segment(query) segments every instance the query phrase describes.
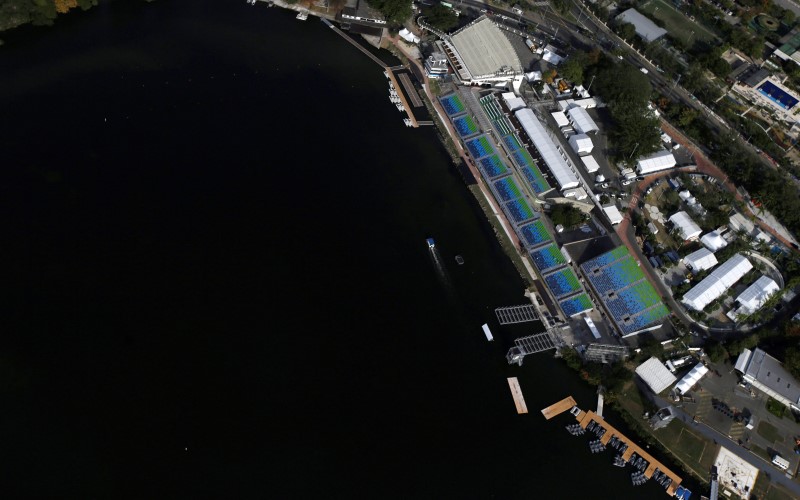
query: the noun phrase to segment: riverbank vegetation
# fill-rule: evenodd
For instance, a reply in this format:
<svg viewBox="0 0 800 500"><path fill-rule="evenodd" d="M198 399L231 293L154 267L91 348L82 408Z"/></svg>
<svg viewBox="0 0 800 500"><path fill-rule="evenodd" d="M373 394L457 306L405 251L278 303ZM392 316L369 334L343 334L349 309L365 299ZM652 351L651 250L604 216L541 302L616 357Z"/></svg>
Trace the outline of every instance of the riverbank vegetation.
<svg viewBox="0 0 800 500"><path fill-rule="evenodd" d="M52 25L57 16L76 8L87 10L98 4L98 0L3 0L0 4L0 32L25 24L42 25Z"/></svg>

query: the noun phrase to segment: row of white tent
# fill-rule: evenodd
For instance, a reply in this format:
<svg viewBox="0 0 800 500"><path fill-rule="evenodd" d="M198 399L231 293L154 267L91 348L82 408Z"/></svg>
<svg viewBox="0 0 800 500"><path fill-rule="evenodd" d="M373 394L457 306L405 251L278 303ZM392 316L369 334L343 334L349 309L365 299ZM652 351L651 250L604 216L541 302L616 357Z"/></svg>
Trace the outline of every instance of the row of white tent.
<svg viewBox="0 0 800 500"><path fill-rule="evenodd" d="M678 380L663 363L655 357L652 357L636 368L635 372L651 389L654 393L658 394L665 390ZM701 363L697 363L676 385L675 390L679 395L687 394L700 380L710 370Z"/></svg>

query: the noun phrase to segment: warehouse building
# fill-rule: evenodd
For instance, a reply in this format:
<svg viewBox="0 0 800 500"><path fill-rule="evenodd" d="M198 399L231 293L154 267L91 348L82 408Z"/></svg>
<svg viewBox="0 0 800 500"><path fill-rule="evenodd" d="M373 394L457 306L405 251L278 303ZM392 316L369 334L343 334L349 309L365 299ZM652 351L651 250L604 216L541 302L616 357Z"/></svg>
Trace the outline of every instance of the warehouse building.
<svg viewBox="0 0 800 500"><path fill-rule="evenodd" d="M741 373L744 381L795 411L800 411L800 385L783 367L780 362L757 347L753 352L746 348L738 357L734 368Z"/></svg>

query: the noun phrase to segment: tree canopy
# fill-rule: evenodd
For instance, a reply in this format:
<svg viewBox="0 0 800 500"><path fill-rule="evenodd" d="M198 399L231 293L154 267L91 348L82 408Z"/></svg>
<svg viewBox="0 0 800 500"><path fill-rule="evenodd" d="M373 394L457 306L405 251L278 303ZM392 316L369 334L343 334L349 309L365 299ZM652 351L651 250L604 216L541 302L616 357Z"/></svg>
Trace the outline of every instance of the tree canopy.
<svg viewBox="0 0 800 500"><path fill-rule="evenodd" d="M555 204L551 210L551 219L554 224L560 224L567 228L572 228L583 222L584 218L583 214L580 210L569 204Z"/></svg>
<svg viewBox="0 0 800 500"><path fill-rule="evenodd" d="M425 18L426 22L432 26L442 31L447 32L458 25L458 19L453 10L440 4L437 4L426 11Z"/></svg>
<svg viewBox="0 0 800 500"><path fill-rule="evenodd" d="M401 24L410 17L412 12L411 7L411 3L407 0L368 0L368 4L377 9L385 16L388 21L398 24Z"/></svg>

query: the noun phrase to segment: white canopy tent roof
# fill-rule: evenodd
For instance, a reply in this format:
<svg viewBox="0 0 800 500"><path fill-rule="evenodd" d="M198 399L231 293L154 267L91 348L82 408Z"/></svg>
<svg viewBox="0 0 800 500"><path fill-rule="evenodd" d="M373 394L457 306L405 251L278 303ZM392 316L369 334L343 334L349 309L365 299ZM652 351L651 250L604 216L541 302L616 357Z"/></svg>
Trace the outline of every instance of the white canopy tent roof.
<svg viewBox="0 0 800 500"><path fill-rule="evenodd" d="M714 230L701 237L700 241L709 251L715 252L727 246L728 242L723 238L718 230Z"/></svg>
<svg viewBox="0 0 800 500"><path fill-rule="evenodd" d="M404 28L399 31L399 34L402 38L411 43L415 43L416 44L420 42L420 37L411 32L406 28Z"/></svg>
<svg viewBox="0 0 800 500"><path fill-rule="evenodd" d="M751 314L759 309L769 297L780 289L777 283L767 276L762 276L740 294L736 299L740 304L739 314Z"/></svg>
<svg viewBox="0 0 800 500"><path fill-rule="evenodd" d="M548 168L553 175L560 186L561 190L574 188L579 186L579 182L577 177L568 164L564 154L559 151L555 144L531 109L526 108L515 111L515 115L538 151Z"/></svg>
<svg viewBox="0 0 800 500"><path fill-rule="evenodd" d="M547 45L543 50L542 59L551 64L557 66L563 60L562 56L558 54L557 49L551 45Z"/></svg>
<svg viewBox="0 0 800 500"><path fill-rule="evenodd" d="M691 193L687 190L682 190L684 191L680 191L678 194L681 199L685 201L692 197Z"/></svg>
<svg viewBox="0 0 800 500"><path fill-rule="evenodd" d="M697 311L700 311L723 294L749 271L753 268L749 260L739 253L731 258L713 271L704 279L687 292L681 300L688 307Z"/></svg>
<svg viewBox="0 0 800 500"><path fill-rule="evenodd" d="M617 207L613 205L605 206L604 205L603 210L608 217L612 224L617 224L622 222L623 218L622 214L617 208Z"/></svg>
<svg viewBox="0 0 800 500"><path fill-rule="evenodd" d="M637 161L637 172L640 174L647 174L675 167L677 163L672 153L666 150L662 150L644 157L640 157Z"/></svg>
<svg viewBox="0 0 800 500"><path fill-rule="evenodd" d="M600 129L598 127L585 109L578 106L567 108L566 113L575 128L575 130L581 134L586 134L596 132Z"/></svg>
<svg viewBox="0 0 800 500"><path fill-rule="evenodd" d="M636 373L656 394L661 392L673 384L677 379L657 357L652 357L634 369Z"/></svg>
<svg viewBox="0 0 800 500"><path fill-rule="evenodd" d="M526 107L526 103L522 98L518 97L512 92L507 92L502 94L502 96L510 111L514 111Z"/></svg>
<svg viewBox="0 0 800 500"><path fill-rule="evenodd" d="M557 112L552 112L551 114L556 122L559 128L565 127L571 125L566 115L562 110Z"/></svg>
<svg viewBox="0 0 800 500"><path fill-rule="evenodd" d="M569 137L569 142L574 152L579 155L591 153L593 146L592 140L587 135L583 134L577 134Z"/></svg>
<svg viewBox="0 0 800 500"><path fill-rule="evenodd" d="M684 257L685 264L689 265L695 271L701 271L713 268L718 262L714 254L706 248L702 248Z"/></svg>
<svg viewBox="0 0 800 500"><path fill-rule="evenodd" d="M651 42L667 34L667 30L660 27L652 21L640 13L635 8L630 8L618 16L617 19L623 22L632 24L634 26L636 34L646 42Z"/></svg>
<svg viewBox="0 0 800 500"><path fill-rule="evenodd" d="M699 363L691 369L678 383L675 388L680 394L685 394L689 392L709 370L709 369L701 363Z"/></svg>
<svg viewBox="0 0 800 500"><path fill-rule="evenodd" d="M699 237L702 232L701 228L693 221L685 211L681 211L672 215L669 219L679 230L680 233L684 240L690 240Z"/></svg>
<svg viewBox="0 0 800 500"><path fill-rule="evenodd" d="M592 173L596 172L600 170L600 166L598 162L590 155L582 156L581 159L588 173Z"/></svg>

